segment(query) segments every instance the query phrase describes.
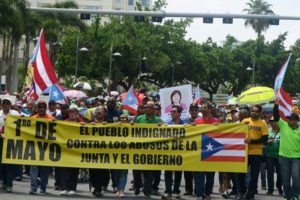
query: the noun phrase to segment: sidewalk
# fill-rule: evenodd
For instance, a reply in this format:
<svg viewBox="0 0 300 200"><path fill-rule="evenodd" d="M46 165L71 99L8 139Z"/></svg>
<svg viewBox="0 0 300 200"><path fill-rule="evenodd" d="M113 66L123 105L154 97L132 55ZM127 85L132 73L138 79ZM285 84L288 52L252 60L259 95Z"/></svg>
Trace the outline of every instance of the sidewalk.
<svg viewBox="0 0 300 200"><path fill-rule="evenodd" d="M47 193L42 195L39 194L35 195L29 195L28 193L30 189L30 177L24 176L22 182L14 181L13 193L6 193L2 190L0 190L0 200L52 200L57 199L61 200L70 199L81 199L85 200L90 199L101 199L106 200L117 199L116 195L112 192L112 188L109 186L108 191L103 193L103 197L97 198L92 195L89 191L89 187L88 183L79 183L77 187L77 193L73 196L60 196L58 191L54 190L54 181L53 177L49 177L49 182L48 186ZM131 170L128 175L128 182L126 186L126 197L123 199L134 200L141 200L145 199L142 192L137 196L132 193L134 192L128 190L131 186L132 175ZM275 191L273 196L266 195L267 190L260 190L260 182L259 185L259 190L256 199L261 200L276 200L283 199L283 197L279 196L277 191ZM222 200L224 199L218 191L219 188L218 183L218 174L216 174L215 179L214 193L211 198L214 200ZM196 196L187 196L181 195L181 199L186 200L196 200ZM163 194L164 188L163 174L161 175L162 180L160 184L160 191L159 189L160 194ZM182 182L181 191L182 194L185 192L184 185L184 178L182 178ZM161 196L152 196L152 199L159 200L161 199ZM235 197L231 197L232 200Z"/></svg>

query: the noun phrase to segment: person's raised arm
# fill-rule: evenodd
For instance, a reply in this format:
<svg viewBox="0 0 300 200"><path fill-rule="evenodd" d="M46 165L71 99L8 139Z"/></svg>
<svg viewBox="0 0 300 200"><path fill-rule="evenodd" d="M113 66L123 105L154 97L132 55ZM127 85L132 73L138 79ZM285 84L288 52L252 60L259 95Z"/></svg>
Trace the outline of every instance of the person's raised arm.
<svg viewBox="0 0 300 200"><path fill-rule="evenodd" d="M280 118L279 113L279 99L278 98L274 100L274 104L273 113L274 121L278 122Z"/></svg>

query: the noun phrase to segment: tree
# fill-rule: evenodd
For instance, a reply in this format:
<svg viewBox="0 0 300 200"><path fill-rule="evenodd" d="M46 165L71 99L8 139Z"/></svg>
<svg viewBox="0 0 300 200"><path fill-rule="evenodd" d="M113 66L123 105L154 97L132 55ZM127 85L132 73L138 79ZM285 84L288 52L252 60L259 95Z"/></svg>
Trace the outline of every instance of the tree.
<svg viewBox="0 0 300 200"><path fill-rule="evenodd" d="M246 7L243 11L248 13L249 14L254 14L269 15L273 15L274 13L271 9L272 5L263 0L251 0L245 4L249 7L247 9ZM260 18L256 19L246 19L245 24L245 26L251 26L257 34L258 37L260 37L262 32L267 30L269 26L269 24L268 19L263 19Z"/></svg>
<svg viewBox="0 0 300 200"><path fill-rule="evenodd" d="M18 73L19 61L18 57L19 51L19 42L21 38L22 34L24 34L25 26L24 28L25 20L30 12L28 8L29 4L27 0L3 0L0 4L0 17L1 21L0 30L3 36L3 50L2 55L4 60L5 60L9 67L7 75L7 87L10 92L16 92L18 84ZM2 68L1 71L2 74Z"/></svg>

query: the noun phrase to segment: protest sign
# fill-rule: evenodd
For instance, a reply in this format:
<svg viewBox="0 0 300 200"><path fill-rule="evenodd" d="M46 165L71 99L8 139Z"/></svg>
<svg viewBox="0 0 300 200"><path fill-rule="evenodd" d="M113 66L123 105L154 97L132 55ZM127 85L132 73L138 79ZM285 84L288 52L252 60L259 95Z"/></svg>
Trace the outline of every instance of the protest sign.
<svg viewBox="0 0 300 200"><path fill-rule="evenodd" d="M170 120L171 118L170 112L172 108L173 105L179 105L181 106L183 110L181 116L182 119L186 119L188 117L189 111L188 113L189 107L193 100L192 97L192 86L190 85L180 85L182 86L178 86L169 88L164 88L159 90L161 107L162 108L161 112L162 118L166 121Z"/></svg>
<svg viewBox="0 0 300 200"><path fill-rule="evenodd" d="M123 169L158 170L208 171L246 172L247 168L247 145L244 144L244 140L247 136L248 132L248 126L244 124L196 125L175 125L133 124L135 125L114 123L102 124L84 124L62 121L48 121L45 119L40 119L25 117L10 116L6 117L5 135L2 158L4 163L31 165L88 168Z"/></svg>

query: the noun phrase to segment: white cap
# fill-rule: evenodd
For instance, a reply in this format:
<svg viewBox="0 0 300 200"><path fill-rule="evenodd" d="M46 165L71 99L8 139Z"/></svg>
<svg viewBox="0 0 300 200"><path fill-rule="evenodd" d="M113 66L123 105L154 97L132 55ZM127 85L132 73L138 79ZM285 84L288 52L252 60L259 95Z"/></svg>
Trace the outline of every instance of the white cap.
<svg viewBox="0 0 300 200"><path fill-rule="evenodd" d="M2 102L5 100L9 101L11 105L12 103L12 102L10 98L8 97L6 97L2 99Z"/></svg>

